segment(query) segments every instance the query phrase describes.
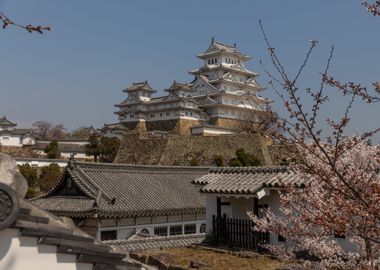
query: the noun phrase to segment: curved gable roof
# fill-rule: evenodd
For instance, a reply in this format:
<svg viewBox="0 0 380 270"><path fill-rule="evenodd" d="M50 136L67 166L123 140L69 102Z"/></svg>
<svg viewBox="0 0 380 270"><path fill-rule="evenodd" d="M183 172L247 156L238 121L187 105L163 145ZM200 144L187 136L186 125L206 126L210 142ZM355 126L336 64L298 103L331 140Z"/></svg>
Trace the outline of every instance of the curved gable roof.
<svg viewBox="0 0 380 270"><path fill-rule="evenodd" d="M205 213L205 202L198 190L191 182L208 173L208 168L147 166L75 162L71 162L67 167L65 175L57 186L49 192L32 202L47 210L71 216L97 214L101 217L128 217L196 213ZM54 204L54 208L49 207Z"/></svg>

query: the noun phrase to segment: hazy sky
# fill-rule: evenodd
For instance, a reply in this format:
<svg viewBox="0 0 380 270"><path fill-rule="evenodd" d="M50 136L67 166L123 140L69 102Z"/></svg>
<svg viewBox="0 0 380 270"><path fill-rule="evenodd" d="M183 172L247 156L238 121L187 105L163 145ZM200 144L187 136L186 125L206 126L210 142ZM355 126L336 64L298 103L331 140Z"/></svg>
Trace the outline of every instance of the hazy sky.
<svg viewBox="0 0 380 270"><path fill-rule="evenodd" d="M380 20L367 13L358 0L279 1L229 0L158 1L96 0L0 0L0 10L16 21L25 24L32 23L52 26L54 30L43 35L28 33L16 28L0 29L0 116L6 114L9 119L18 123L20 127L29 127L34 121L41 120L64 124L68 129L92 125L99 128L106 122L117 122L114 104L121 102L126 96L121 90L135 81L147 80L160 93L174 81L190 82L193 77L186 72L199 66L202 62L194 56L208 47L212 36L224 43L237 43L238 49L254 58L247 67L262 74L257 81L266 88L269 79L264 73L259 63L260 58L270 68L270 63L264 41L258 26L258 20L262 19L268 35L286 67L293 73L302 60L311 38L320 41L301 82L306 86L317 87L319 76L326 62L331 45L336 48L331 71L337 77L343 80L360 82L367 85L379 78ZM380 126L380 105L365 106L360 104L354 111L352 131L360 131L369 127ZM337 115L345 103L340 99L323 110L326 116ZM274 108L281 113L281 107L275 94L269 88L261 94L274 100Z"/></svg>

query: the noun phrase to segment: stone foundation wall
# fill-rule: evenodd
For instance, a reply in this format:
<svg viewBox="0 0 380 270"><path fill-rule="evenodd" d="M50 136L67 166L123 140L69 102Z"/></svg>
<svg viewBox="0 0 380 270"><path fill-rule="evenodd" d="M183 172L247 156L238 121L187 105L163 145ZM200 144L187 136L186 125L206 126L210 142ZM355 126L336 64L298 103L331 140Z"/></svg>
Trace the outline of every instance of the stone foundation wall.
<svg viewBox="0 0 380 270"><path fill-rule="evenodd" d="M213 166L215 154L223 157L225 166L227 166L230 159L234 157L237 149L242 148L247 152L254 154L266 165L274 165L269 151L267 143L264 138L258 135L253 135L247 134L245 135L225 135L208 137L200 136L184 136L161 138L156 138L142 139L135 137L126 136L115 159L114 163L142 164L149 165L168 165L189 166L191 160L195 159L200 166Z"/></svg>
<svg viewBox="0 0 380 270"><path fill-rule="evenodd" d="M147 131L154 131L152 130L161 131L166 131L170 133L176 133L176 128L178 124L178 120L174 119L172 120L168 120L150 121L146 122L146 125Z"/></svg>
<svg viewBox="0 0 380 270"><path fill-rule="evenodd" d="M124 127L125 127L129 130L137 130L139 125L140 125L140 122L138 121L134 122L124 122L122 123Z"/></svg>
<svg viewBox="0 0 380 270"><path fill-rule="evenodd" d="M191 135L191 127L197 125L199 125L199 121L198 120L180 119L179 123L178 121L177 130L178 134L183 135Z"/></svg>
<svg viewBox="0 0 380 270"><path fill-rule="evenodd" d="M140 164L144 164L148 165L153 164L158 164L164 150L167 144L168 140L167 138L144 138L139 135L141 134L127 134L124 138L123 142L121 143L120 148L114 160L114 163Z"/></svg>
<svg viewBox="0 0 380 270"><path fill-rule="evenodd" d="M242 130L246 129L247 125L253 125L255 124L251 121L238 120L222 118L213 118L209 120L210 125L214 125L227 128L239 129Z"/></svg>
<svg viewBox="0 0 380 270"><path fill-rule="evenodd" d="M172 134L187 135L191 135L191 131L190 127L198 124L200 123L196 120L182 119L172 119L174 120L170 120L150 121L146 122L146 127L147 131L166 131Z"/></svg>

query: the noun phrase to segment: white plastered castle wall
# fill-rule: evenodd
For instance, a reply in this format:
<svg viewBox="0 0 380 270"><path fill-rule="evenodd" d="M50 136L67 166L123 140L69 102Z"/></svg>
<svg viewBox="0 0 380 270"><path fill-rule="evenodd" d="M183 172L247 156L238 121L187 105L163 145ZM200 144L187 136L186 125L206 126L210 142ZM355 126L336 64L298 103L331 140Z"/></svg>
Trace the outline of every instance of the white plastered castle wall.
<svg viewBox="0 0 380 270"><path fill-rule="evenodd" d="M0 250L0 269L3 270L40 270L44 269L65 270L92 270L92 264L80 263L76 263L76 255L60 254L56 254L56 246L42 245L37 244L37 238L27 237L22 237L18 236L18 229L6 229L0 231L0 237L1 241Z"/></svg>

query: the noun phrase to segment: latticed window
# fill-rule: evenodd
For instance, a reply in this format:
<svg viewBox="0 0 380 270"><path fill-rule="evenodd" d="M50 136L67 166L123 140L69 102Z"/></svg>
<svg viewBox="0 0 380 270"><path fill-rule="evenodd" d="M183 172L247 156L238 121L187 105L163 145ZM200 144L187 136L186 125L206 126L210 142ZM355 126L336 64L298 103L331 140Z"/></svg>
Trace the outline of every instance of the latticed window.
<svg viewBox="0 0 380 270"><path fill-rule="evenodd" d="M184 227L184 234L195 234L196 232L196 224L185 224Z"/></svg>
<svg viewBox="0 0 380 270"><path fill-rule="evenodd" d="M182 225L174 225L170 226L170 235L181 235L182 233Z"/></svg>
<svg viewBox="0 0 380 270"><path fill-rule="evenodd" d="M165 236L167 236L168 231L168 227L166 226L162 226L158 227L154 227L154 235Z"/></svg>

